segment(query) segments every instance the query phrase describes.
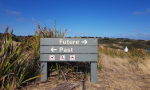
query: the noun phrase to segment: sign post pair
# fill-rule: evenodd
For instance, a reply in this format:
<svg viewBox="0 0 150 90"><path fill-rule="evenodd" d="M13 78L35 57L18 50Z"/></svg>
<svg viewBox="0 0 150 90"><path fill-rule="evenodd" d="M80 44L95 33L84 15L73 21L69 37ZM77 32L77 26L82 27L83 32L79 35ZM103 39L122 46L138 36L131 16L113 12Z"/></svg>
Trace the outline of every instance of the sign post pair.
<svg viewBox="0 0 150 90"><path fill-rule="evenodd" d="M97 39L95 38L40 38L40 52L41 70L41 74L43 74L45 73L44 77L41 77L41 80L47 80L48 73L47 72L47 62L84 62L82 61L90 62L91 65L90 68L91 82L97 82Z"/></svg>

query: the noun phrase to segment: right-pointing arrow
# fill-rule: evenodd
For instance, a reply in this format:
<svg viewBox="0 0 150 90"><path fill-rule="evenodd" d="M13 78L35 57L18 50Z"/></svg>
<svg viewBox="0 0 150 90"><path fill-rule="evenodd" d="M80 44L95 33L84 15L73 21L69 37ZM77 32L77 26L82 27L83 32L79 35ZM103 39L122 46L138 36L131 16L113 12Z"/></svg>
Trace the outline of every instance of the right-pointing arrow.
<svg viewBox="0 0 150 90"><path fill-rule="evenodd" d="M85 40L80 42L86 44L88 42Z"/></svg>
<svg viewBox="0 0 150 90"><path fill-rule="evenodd" d="M53 49L54 47L53 48L52 46L51 51L54 52L54 50L58 50L57 49Z"/></svg>

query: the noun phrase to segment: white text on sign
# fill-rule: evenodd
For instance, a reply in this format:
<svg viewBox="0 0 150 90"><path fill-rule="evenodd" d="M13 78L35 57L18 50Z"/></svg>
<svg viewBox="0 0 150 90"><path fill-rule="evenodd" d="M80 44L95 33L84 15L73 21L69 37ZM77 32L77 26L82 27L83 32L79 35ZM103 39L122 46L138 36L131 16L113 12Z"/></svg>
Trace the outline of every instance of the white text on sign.
<svg viewBox="0 0 150 90"><path fill-rule="evenodd" d="M79 44L80 41L79 40L77 41L66 40L60 39L59 42L59 44Z"/></svg>
<svg viewBox="0 0 150 90"><path fill-rule="evenodd" d="M66 40L60 39L59 42L59 44L79 44L80 41L79 40L73 41L75 40ZM82 42L81 40L81 43L86 44L88 43L87 40L83 40Z"/></svg>
<svg viewBox="0 0 150 90"><path fill-rule="evenodd" d="M60 47L59 50L60 53L62 51L67 52L73 52L73 48L66 48Z"/></svg>

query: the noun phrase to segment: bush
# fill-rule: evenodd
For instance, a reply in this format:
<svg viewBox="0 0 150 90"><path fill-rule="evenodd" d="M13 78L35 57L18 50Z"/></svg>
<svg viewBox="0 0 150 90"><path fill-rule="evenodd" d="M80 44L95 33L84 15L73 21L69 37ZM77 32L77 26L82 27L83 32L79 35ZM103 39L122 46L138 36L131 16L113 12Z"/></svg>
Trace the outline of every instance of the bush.
<svg viewBox="0 0 150 90"><path fill-rule="evenodd" d="M145 46L141 45L143 44L136 41L132 42L131 41L131 46L135 48L143 48Z"/></svg>

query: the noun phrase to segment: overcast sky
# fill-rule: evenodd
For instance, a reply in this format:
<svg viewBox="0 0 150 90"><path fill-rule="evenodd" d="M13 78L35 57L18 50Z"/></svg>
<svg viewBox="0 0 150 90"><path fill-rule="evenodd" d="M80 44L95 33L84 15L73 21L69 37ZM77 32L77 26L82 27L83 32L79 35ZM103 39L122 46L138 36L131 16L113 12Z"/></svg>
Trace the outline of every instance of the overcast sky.
<svg viewBox="0 0 150 90"><path fill-rule="evenodd" d="M45 25L46 25L48 30L48 28L54 28L55 21L56 19L56 29L58 30L65 31L66 28L67 30L66 37L84 36L99 37L120 38L139 39L146 40L150 40L150 0L0 0L0 32L3 34L8 25L9 27L9 33L11 29L11 24L12 22L13 30L13 34L17 35L17 36L21 35L24 36L31 35L35 35L34 29L39 30L36 24L32 18L34 18L43 29L44 29Z"/></svg>

